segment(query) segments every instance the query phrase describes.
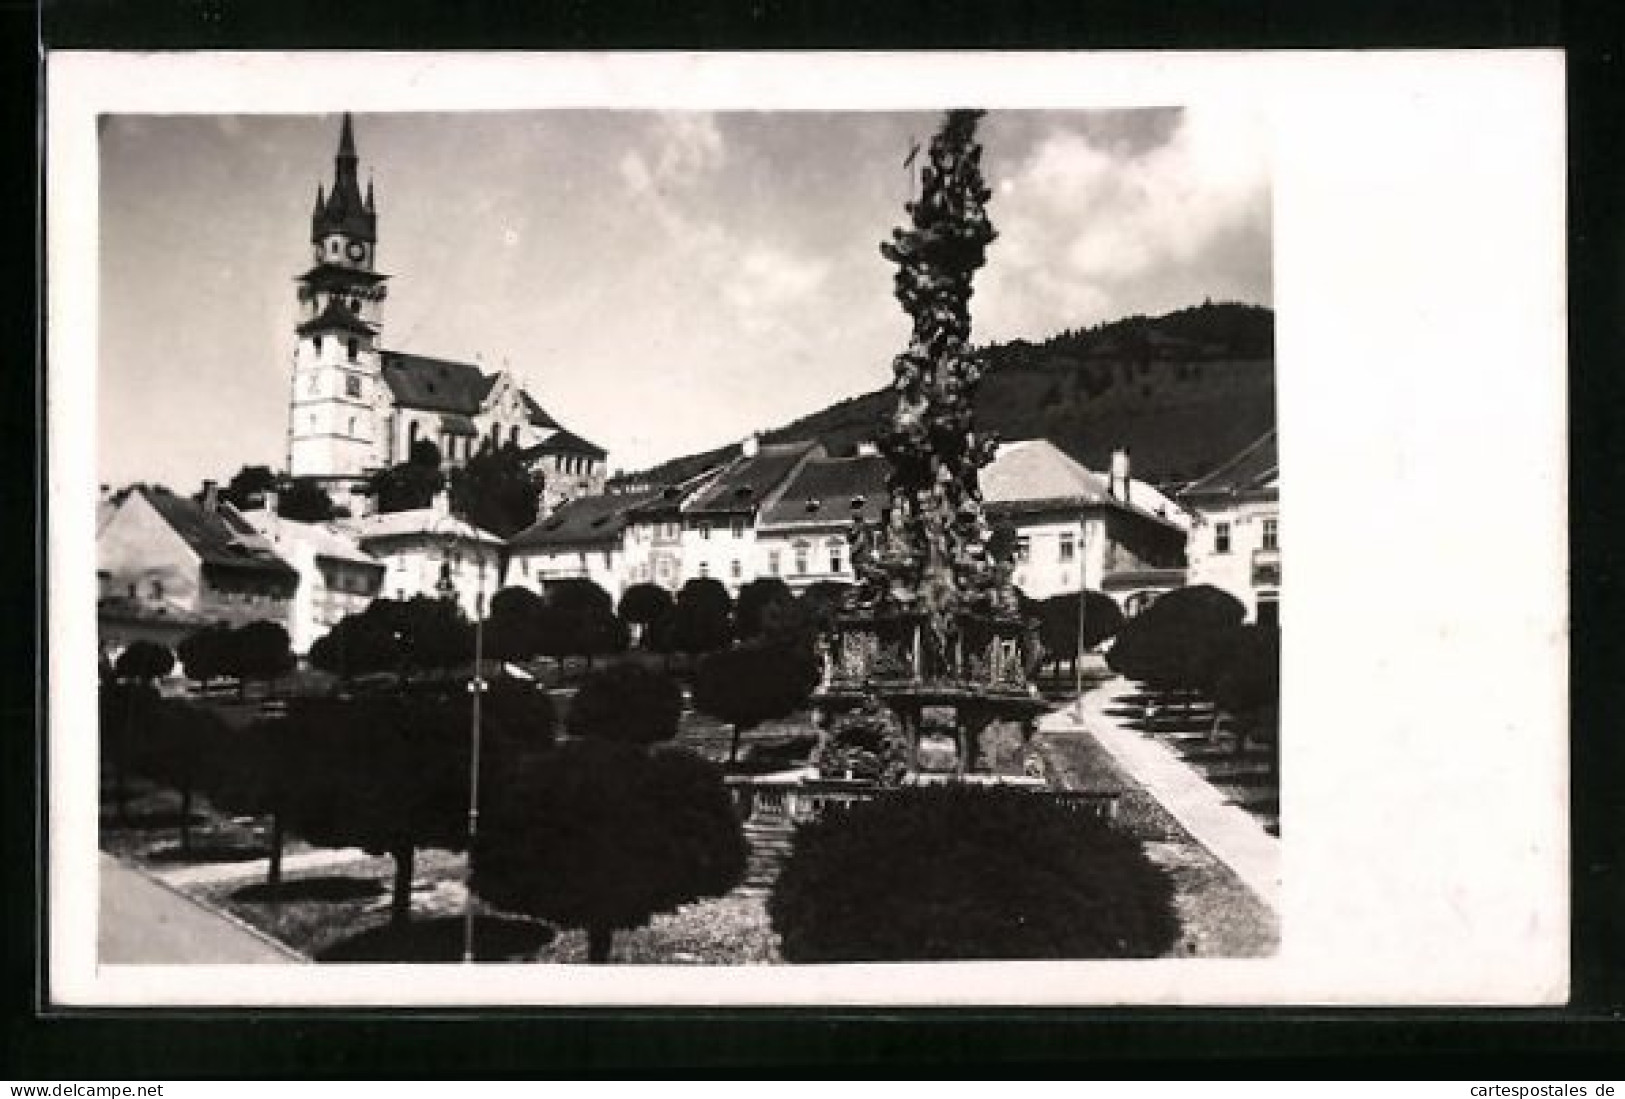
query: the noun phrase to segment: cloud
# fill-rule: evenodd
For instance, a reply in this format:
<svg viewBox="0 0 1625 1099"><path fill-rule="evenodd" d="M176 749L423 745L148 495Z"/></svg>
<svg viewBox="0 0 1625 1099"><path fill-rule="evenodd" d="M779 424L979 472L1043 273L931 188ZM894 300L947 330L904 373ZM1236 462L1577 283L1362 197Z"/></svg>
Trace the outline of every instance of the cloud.
<svg viewBox="0 0 1625 1099"><path fill-rule="evenodd" d="M815 310L818 304L813 300L828 276L831 265L827 261L796 255L776 247L758 245L747 248L733 266L722 287L723 297L733 309L741 326L751 335L762 335L782 326L790 317Z"/></svg>
<svg viewBox="0 0 1625 1099"><path fill-rule="evenodd" d="M666 112L653 117L648 141L643 147L627 150L618 165L623 182L634 195L644 195L651 192L666 193L692 188L720 169L726 162L726 148L714 115L700 112Z"/></svg>
<svg viewBox="0 0 1625 1099"><path fill-rule="evenodd" d="M1139 148L1073 128L1059 127L1037 141L1031 152L996 183L990 210L1001 235L992 248L976 302L979 340L1040 336L1137 312L1156 313L1196 303L1206 297L1268 302L1270 295L1270 235L1267 133L1256 116L1187 108L1165 140Z"/></svg>

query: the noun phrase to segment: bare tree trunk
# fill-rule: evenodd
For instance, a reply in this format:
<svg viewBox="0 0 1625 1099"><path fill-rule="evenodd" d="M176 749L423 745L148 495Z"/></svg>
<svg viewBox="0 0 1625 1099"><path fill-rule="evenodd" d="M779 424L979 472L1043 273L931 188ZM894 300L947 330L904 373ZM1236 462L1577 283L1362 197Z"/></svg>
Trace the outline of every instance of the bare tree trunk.
<svg viewBox="0 0 1625 1099"><path fill-rule="evenodd" d="M267 888L273 895L280 890L282 879L282 865L284 841L284 832L282 819L280 813L272 813L269 843L270 847L268 863Z"/></svg>
<svg viewBox="0 0 1625 1099"><path fill-rule="evenodd" d="M607 963L610 959L613 943L614 932L613 928L602 926L587 927L588 943L588 962L595 964Z"/></svg>
<svg viewBox="0 0 1625 1099"><path fill-rule="evenodd" d="M391 923L397 925L403 925L409 922L411 910L411 893L415 852L413 844L406 844L395 849L392 854L395 864L394 885L391 909Z"/></svg>

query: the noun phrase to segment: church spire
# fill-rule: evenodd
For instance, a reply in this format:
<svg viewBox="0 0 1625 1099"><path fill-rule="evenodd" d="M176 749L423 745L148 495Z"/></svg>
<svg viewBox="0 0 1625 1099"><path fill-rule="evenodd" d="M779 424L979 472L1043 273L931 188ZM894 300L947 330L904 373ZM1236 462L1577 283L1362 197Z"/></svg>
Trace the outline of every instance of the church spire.
<svg viewBox="0 0 1625 1099"><path fill-rule="evenodd" d="M365 199L358 182L358 162L352 115L344 112L335 160L333 181L324 201L320 198L312 219L312 240L320 240L334 234L340 234L362 241L371 242L376 240L376 221L370 179Z"/></svg>
<svg viewBox="0 0 1625 1099"><path fill-rule="evenodd" d="M345 159L356 160L356 154L353 130L353 122L350 112L344 112L342 126L337 157L341 160Z"/></svg>

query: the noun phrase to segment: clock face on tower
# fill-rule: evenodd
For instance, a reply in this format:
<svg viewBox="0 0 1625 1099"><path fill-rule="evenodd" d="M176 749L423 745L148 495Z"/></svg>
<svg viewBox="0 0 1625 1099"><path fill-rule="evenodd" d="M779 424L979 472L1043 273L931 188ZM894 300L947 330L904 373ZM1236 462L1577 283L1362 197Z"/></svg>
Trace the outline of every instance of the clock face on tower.
<svg viewBox="0 0 1625 1099"><path fill-rule="evenodd" d="M365 258L366 252L365 245L360 242L351 241L347 247L347 254L350 259L357 262L361 261Z"/></svg>

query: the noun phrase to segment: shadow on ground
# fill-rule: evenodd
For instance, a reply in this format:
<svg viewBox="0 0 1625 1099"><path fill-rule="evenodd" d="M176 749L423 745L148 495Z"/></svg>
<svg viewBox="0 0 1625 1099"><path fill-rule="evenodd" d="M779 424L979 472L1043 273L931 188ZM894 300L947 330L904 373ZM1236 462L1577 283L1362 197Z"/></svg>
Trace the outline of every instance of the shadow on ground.
<svg viewBox="0 0 1625 1099"><path fill-rule="evenodd" d="M252 903L275 902L319 901L331 902L360 899L376 896L383 891L381 883L373 879L344 876L324 876L285 881L274 889L265 882L255 882L231 893L232 900Z"/></svg>
<svg viewBox="0 0 1625 1099"><path fill-rule="evenodd" d="M402 962L407 963L453 963L462 961L464 926L461 916L448 916L412 922L401 926L386 925L363 932L316 953L317 962L348 963ZM523 961L553 940L555 932L551 927L532 921L483 915L475 921L475 960L485 962Z"/></svg>

